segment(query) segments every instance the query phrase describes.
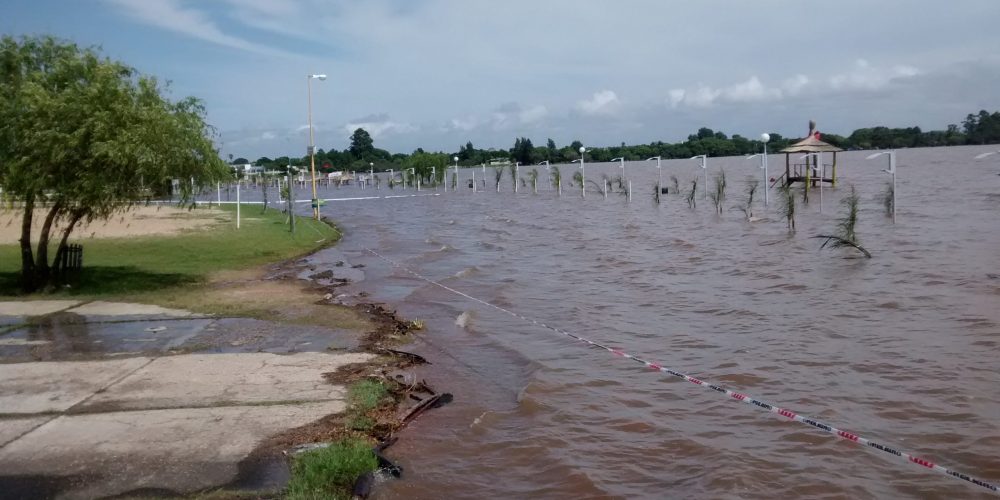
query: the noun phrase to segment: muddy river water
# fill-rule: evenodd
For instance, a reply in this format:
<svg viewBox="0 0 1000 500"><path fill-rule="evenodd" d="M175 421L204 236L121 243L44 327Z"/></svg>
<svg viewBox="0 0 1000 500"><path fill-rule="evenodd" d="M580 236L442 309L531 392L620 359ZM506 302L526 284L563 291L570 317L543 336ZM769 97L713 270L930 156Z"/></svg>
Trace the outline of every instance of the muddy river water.
<svg viewBox="0 0 1000 500"><path fill-rule="evenodd" d="M412 347L435 362L436 383L457 395L455 403L415 423L392 452L407 469L406 479L381 486L379 498L748 498L771 497L852 498L934 497L993 498L986 490L738 402L474 302L419 279L366 251L368 247L413 271L462 292L528 317L879 441L997 484L1000 474L1000 160L972 158L989 147L907 149L898 152L898 221L892 224L878 198L889 181L885 157L865 161L866 152L848 152L839 157L839 186L813 191L808 206L797 195L797 231L790 235L779 213L776 188L766 209L758 198L752 223L731 207L743 202L747 177L761 178L755 159L709 158L709 177L725 169L729 195L721 217L702 193L703 173L695 160L663 161L663 182L676 175L685 190L699 177L696 209L672 192L654 204L655 162L629 162L626 169L634 190L633 199L564 187L561 198L547 183L545 167L521 167L521 176L539 168L537 195L528 184L515 193L506 173L498 194L489 168L489 190L474 193L466 186L472 170L460 170L460 191L425 197L330 202L323 211L341 223L346 235L338 249L365 268L360 288L426 324L425 341ZM851 249L823 250L812 236L833 231L851 184L862 198L857 236L874 257L867 260ZM322 193L330 198L414 193L383 185L380 190L347 187ZM587 164L588 179L621 174L618 164ZM784 171L784 155L770 156L772 178ZM563 179L569 179L577 166L561 164Z"/></svg>

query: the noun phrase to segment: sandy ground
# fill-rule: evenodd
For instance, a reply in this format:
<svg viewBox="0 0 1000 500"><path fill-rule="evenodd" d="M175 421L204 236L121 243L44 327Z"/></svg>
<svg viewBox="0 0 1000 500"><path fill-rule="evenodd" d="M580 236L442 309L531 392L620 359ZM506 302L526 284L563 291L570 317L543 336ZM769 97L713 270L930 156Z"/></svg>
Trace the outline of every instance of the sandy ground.
<svg viewBox="0 0 1000 500"><path fill-rule="evenodd" d="M136 208L124 214L118 215L107 221L96 221L88 225L78 226L70 239L105 238L173 234L186 230L202 228L220 222L229 220L230 214L217 209L199 208L193 211L170 206L145 206ZM22 213L18 211L0 210L0 245L17 243L20 236ZM35 210L32 236L36 239L46 214L45 209Z"/></svg>

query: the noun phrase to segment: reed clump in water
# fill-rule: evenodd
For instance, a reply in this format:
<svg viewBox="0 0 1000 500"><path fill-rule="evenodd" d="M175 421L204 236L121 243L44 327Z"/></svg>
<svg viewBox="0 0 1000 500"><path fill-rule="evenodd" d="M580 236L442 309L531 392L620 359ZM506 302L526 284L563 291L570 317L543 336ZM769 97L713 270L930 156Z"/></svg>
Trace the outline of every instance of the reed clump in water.
<svg viewBox="0 0 1000 500"><path fill-rule="evenodd" d="M536 167L530 171L528 176L533 188L533 192L537 193L537 180L539 173Z"/></svg>
<svg viewBox="0 0 1000 500"><path fill-rule="evenodd" d="M794 194L792 191L790 184L787 183L779 188L780 195L780 203L779 212L782 217L786 218L788 230L791 232L795 232L795 211L796 211Z"/></svg>
<svg viewBox="0 0 1000 500"><path fill-rule="evenodd" d="M698 179L695 177L692 182L691 189L688 193L686 199L690 209L694 209L696 206L696 196Z"/></svg>
<svg viewBox="0 0 1000 500"><path fill-rule="evenodd" d="M871 258L871 254L864 248L860 244L855 230L858 218L859 197L853 184L851 188L850 194L841 200L841 204L845 206L846 214L838 221L836 233L832 235L818 235L814 237L826 239L820 248L824 248L828 246L832 248L852 247L858 250L868 258Z"/></svg>
<svg viewBox="0 0 1000 500"><path fill-rule="evenodd" d="M678 195L680 194L679 181L677 177L671 174L670 179L672 183L673 192Z"/></svg>
<svg viewBox="0 0 1000 500"><path fill-rule="evenodd" d="M723 207L725 196L725 192L727 185L724 170L714 177L714 189L709 194L710 199L712 200L716 207L717 213L721 215L723 212Z"/></svg>
<svg viewBox="0 0 1000 500"><path fill-rule="evenodd" d="M555 189L559 189L561 185L561 173L558 166L551 166L550 169L551 174L551 178L553 185L552 187Z"/></svg>
<svg viewBox="0 0 1000 500"><path fill-rule="evenodd" d="M753 217L752 208L756 192L759 186L759 180L755 179L751 179L747 181L746 197L745 204L734 207L743 212L746 220L750 221Z"/></svg>
<svg viewBox="0 0 1000 500"><path fill-rule="evenodd" d="M661 191L660 184L655 182L654 186L653 199L655 204L659 205L661 200Z"/></svg>
<svg viewBox="0 0 1000 500"><path fill-rule="evenodd" d="M503 174L503 170L504 170L502 166L496 166L494 169L497 191L499 192L500 188L500 184L502 179Z"/></svg>

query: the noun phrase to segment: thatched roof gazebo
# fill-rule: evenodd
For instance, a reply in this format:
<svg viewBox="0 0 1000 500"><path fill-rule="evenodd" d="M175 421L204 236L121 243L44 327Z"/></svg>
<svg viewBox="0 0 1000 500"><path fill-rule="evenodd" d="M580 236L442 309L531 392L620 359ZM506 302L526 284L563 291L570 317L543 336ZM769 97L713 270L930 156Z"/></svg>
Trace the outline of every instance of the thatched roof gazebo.
<svg viewBox="0 0 1000 500"><path fill-rule="evenodd" d="M795 182L803 182L806 190L822 182L828 183L832 186L836 186L837 153L844 150L821 140L814 121L809 121L810 128L808 136L804 139L780 151L786 154L785 186L789 186ZM792 164L789 157L793 153L805 153L805 164ZM832 153L832 164L822 164L821 153ZM831 174L827 178L826 171L827 166L831 167Z"/></svg>

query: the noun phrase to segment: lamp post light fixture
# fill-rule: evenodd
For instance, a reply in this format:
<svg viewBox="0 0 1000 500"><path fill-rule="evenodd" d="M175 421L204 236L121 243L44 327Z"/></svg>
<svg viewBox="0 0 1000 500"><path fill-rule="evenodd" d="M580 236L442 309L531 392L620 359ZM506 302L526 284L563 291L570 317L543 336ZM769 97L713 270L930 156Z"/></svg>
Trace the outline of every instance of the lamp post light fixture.
<svg viewBox="0 0 1000 500"><path fill-rule="evenodd" d="M645 160L650 161L655 159L657 162L656 167L658 171L658 179L657 188L662 191L662 175L661 160L661 156L654 156Z"/></svg>
<svg viewBox="0 0 1000 500"><path fill-rule="evenodd" d="M550 186L551 186L551 176L550 163L547 159L543 161L538 163L538 165L544 165L546 169L547 175L547 181Z"/></svg>
<svg viewBox="0 0 1000 500"><path fill-rule="evenodd" d="M455 172L455 183L453 187L454 188L453 190L457 191L458 181L458 165L459 159L458 155L453 157ZM447 179L446 181L446 191L447 189Z"/></svg>
<svg viewBox="0 0 1000 500"><path fill-rule="evenodd" d="M624 182L627 179L625 167L625 161L624 157L617 157L619 158L614 158L610 161L614 162L616 161L620 161L620 167L622 171L622 178Z"/></svg>
<svg viewBox="0 0 1000 500"><path fill-rule="evenodd" d="M309 143L308 152L310 158L310 163L312 190L312 201L314 216L316 220L320 220L320 205L317 193L314 153L314 134L311 116L311 80L316 79L323 81L328 77L324 74L312 74L307 76L308 110Z"/></svg>
<svg viewBox="0 0 1000 500"><path fill-rule="evenodd" d="M992 155L1000 153L1000 151L992 151L988 152L985 152L975 156L974 158L975 160L979 160L987 157Z"/></svg>
<svg viewBox="0 0 1000 500"><path fill-rule="evenodd" d="M585 177L585 156L586 148L582 146L579 148L580 158L580 166L582 173L581 181L582 193L582 198L585 198L585 184L586 180Z"/></svg>
<svg viewBox="0 0 1000 500"><path fill-rule="evenodd" d="M887 155L889 160L889 168L881 170L892 176L892 204L891 217L892 223L896 223L896 207L897 203L896 180L896 154L894 150L883 151L869 155L866 159L870 160L882 155ZM989 155L980 155L984 157Z"/></svg>
<svg viewBox="0 0 1000 500"><path fill-rule="evenodd" d="M708 184L707 161L707 155L699 155L689 158L692 159L701 159L701 167L704 171L705 185L704 196L706 200L708 197Z"/></svg>
<svg viewBox="0 0 1000 500"><path fill-rule="evenodd" d="M514 192L517 193L518 191L518 187L519 167L520 163L516 161L515 165L514 176Z"/></svg>
<svg viewBox="0 0 1000 500"><path fill-rule="evenodd" d="M367 182L366 183L366 187L368 183L374 184L374 177L373 162L369 162L370 170L370 174Z"/></svg>

